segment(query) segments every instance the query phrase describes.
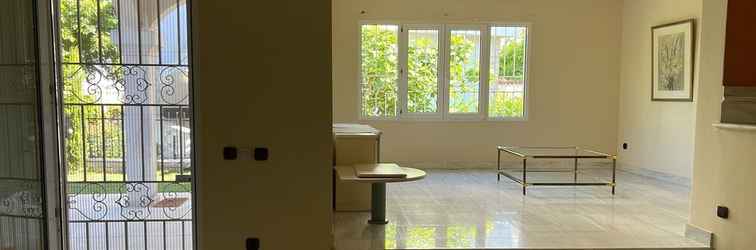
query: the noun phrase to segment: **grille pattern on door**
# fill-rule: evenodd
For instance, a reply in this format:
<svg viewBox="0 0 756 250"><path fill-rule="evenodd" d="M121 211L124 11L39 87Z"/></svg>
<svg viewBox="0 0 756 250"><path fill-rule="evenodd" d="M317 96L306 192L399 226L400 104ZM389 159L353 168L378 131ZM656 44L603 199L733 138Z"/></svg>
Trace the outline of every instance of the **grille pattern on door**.
<svg viewBox="0 0 756 250"><path fill-rule="evenodd" d="M60 0L58 12L59 23L61 83L63 91L64 148L68 228L68 241L70 249L189 249L193 247L192 225L192 201L191 176L193 172L191 131L190 85L188 27L188 0Z"/></svg>

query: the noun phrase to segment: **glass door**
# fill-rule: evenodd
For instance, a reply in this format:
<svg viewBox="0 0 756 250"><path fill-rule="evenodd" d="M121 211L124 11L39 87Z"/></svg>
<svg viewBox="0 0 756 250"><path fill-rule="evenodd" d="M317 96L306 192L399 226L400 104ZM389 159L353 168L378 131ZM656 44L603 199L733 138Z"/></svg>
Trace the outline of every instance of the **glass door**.
<svg viewBox="0 0 756 250"><path fill-rule="evenodd" d="M192 184L193 165L192 128L190 90L189 2L185 0L59 0L58 12L59 60L62 107L63 161L68 245L70 249L193 249Z"/></svg>
<svg viewBox="0 0 756 250"><path fill-rule="evenodd" d="M42 131L40 119L40 70L36 29L37 25L36 14L37 9L36 1L24 0L2 0L0 4L0 249L26 249L30 250L47 249L47 217L45 182L42 155Z"/></svg>

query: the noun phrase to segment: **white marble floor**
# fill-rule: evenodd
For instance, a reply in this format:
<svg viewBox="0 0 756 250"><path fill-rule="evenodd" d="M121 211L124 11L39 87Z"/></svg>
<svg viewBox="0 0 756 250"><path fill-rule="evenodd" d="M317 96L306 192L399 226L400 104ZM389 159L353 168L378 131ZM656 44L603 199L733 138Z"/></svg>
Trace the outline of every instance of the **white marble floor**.
<svg viewBox="0 0 756 250"><path fill-rule="evenodd" d="M391 222L386 226L367 225L369 214L361 212L339 212L335 214L335 248L341 250L380 249L603 249L629 248L648 249L665 248L688 249L706 249L705 245L683 237L688 215L689 190L685 187L619 171L618 176L617 194L612 196L608 187L530 187L527 196L522 196L520 186L504 177L497 183L495 170L429 170L427 178L418 182L389 184L387 190L387 217ZM588 170L581 173L581 178L601 178L611 173L604 170ZM546 173L533 173L529 178L553 179L566 177L572 179L571 173L559 176Z"/></svg>

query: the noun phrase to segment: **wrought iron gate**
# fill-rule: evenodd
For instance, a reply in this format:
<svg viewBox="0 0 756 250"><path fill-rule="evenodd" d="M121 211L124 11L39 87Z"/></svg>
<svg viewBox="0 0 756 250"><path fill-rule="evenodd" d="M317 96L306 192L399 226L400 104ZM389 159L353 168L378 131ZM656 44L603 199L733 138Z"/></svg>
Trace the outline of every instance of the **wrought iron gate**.
<svg viewBox="0 0 756 250"><path fill-rule="evenodd" d="M60 0L58 11L58 25L63 111L63 126L68 228L68 241L70 249L191 249L193 245L192 224L192 199L191 176L193 172L192 151L192 117L190 97L189 36L189 8L187 0Z"/></svg>

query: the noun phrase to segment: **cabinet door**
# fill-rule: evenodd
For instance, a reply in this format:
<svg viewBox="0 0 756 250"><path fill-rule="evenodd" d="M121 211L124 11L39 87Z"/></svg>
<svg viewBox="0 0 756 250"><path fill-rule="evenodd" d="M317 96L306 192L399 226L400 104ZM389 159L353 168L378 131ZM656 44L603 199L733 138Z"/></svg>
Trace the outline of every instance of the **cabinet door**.
<svg viewBox="0 0 756 250"><path fill-rule="evenodd" d="M756 61L756 25L754 25L756 14L756 1L750 0L729 0L728 5L727 29L725 55L724 76L724 86L751 86L756 87L756 72L754 64Z"/></svg>

